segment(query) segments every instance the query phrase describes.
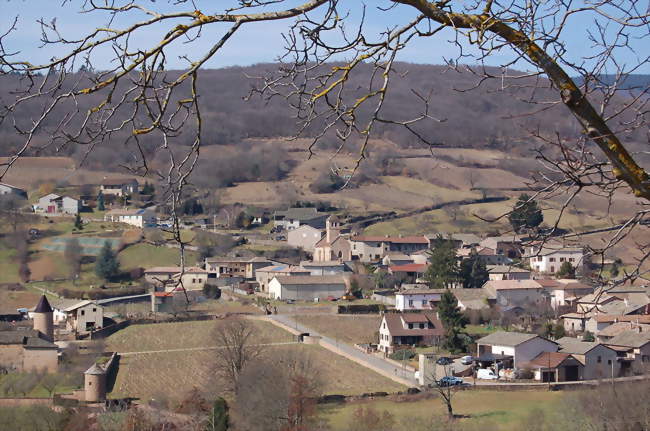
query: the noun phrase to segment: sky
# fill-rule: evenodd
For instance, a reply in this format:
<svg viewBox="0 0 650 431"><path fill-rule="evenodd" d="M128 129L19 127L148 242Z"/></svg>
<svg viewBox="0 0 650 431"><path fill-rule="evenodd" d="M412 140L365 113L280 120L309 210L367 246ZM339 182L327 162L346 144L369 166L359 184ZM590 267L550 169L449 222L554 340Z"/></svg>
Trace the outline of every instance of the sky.
<svg viewBox="0 0 650 431"><path fill-rule="evenodd" d="M5 51L18 52L17 58L26 59L33 63L42 63L55 56L64 55L67 47L48 45L43 47L40 41L41 31L37 21L42 18L49 22L54 18L63 37L74 39L107 23L107 15L103 12L79 13L82 0L0 0L0 32L4 33L17 18L17 30L8 35L4 42ZM282 33L288 29L287 20L261 23L246 24L206 66L212 68L231 66L241 66L274 61L284 52ZM448 41L454 37L454 31L450 30L432 39L417 39L399 54L398 60L409 62L431 64L441 64L447 59L455 58L459 51ZM386 12L379 10L378 6L391 6L390 0L366 0L366 34L374 36L389 28L406 23L416 16L412 8L400 5ZM182 68L186 63L180 56L187 55L193 58L206 51L212 42L221 36L227 27L219 24L204 28L201 38L190 44L179 44L170 51L167 60L167 67L173 69ZM581 57L589 54L591 47L585 35L590 26L587 21L572 18L574 23L563 35L571 60L580 61ZM138 2L147 8L161 12L199 9L206 14L219 12L212 5L234 3L233 0L195 0L195 4L189 3L174 5L171 0L142 0ZM150 28L137 34L130 42L132 47L145 47L153 44L175 24L188 23L186 19L169 24ZM340 13L350 11L349 24L359 23L362 2L358 0L341 0ZM107 69L113 56L112 52L106 49L94 52L93 65L99 69ZM512 52L507 50L489 57L488 64L497 66L511 59ZM616 56L623 64L632 64L638 61L632 53L622 50ZM118 27L145 15L129 14L112 26ZM647 40L638 42L641 54L650 55ZM636 72L650 74L650 68L644 67ZM463 49L472 52L472 47L464 42ZM517 67L524 70L530 67L520 62ZM286 0L291 4L300 3L293 0ZM116 0L119 5L127 2Z"/></svg>

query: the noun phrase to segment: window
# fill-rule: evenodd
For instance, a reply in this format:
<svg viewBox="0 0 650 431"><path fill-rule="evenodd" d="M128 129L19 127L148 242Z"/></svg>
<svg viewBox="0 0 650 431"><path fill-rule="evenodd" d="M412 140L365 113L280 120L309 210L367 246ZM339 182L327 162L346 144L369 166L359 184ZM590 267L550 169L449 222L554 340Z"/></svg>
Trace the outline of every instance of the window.
<svg viewBox="0 0 650 431"><path fill-rule="evenodd" d="M550 257L552 258L549 258L549 262L555 262L556 259L554 257Z"/></svg>
<svg viewBox="0 0 650 431"><path fill-rule="evenodd" d="M608 365L612 365L612 360L608 360L607 363Z"/></svg>
<svg viewBox="0 0 650 431"><path fill-rule="evenodd" d="M85 310L81 310L81 314L82 316L85 315Z"/></svg>
<svg viewBox="0 0 650 431"><path fill-rule="evenodd" d="M601 363L602 362L602 358L603 357L599 356L597 358L597 363Z"/></svg>
<svg viewBox="0 0 650 431"><path fill-rule="evenodd" d="M539 262L543 261L543 257L542 256L538 256L537 259L538 263Z"/></svg>
<svg viewBox="0 0 650 431"><path fill-rule="evenodd" d="M555 267L553 266L550 267L550 271L551 273L555 272Z"/></svg>
<svg viewBox="0 0 650 431"><path fill-rule="evenodd" d="M560 262L564 262L566 259L567 258L561 257L559 259Z"/></svg>
<svg viewBox="0 0 650 431"><path fill-rule="evenodd" d="M419 325L420 329L424 329L425 325L424 327L424 323L420 323Z"/></svg>
<svg viewBox="0 0 650 431"><path fill-rule="evenodd" d="M97 311L97 310L98 309L94 308L92 309L93 313Z"/></svg>
<svg viewBox="0 0 650 431"><path fill-rule="evenodd" d="M575 262L575 258L569 258L569 262Z"/></svg>
<svg viewBox="0 0 650 431"><path fill-rule="evenodd" d="M422 306L425 307L427 306L427 300L422 300Z"/></svg>
<svg viewBox="0 0 650 431"><path fill-rule="evenodd" d="M409 323L408 326L409 329L413 329L413 324L411 323Z"/></svg>
<svg viewBox="0 0 650 431"><path fill-rule="evenodd" d="M413 307L413 300L409 300L409 307Z"/></svg>

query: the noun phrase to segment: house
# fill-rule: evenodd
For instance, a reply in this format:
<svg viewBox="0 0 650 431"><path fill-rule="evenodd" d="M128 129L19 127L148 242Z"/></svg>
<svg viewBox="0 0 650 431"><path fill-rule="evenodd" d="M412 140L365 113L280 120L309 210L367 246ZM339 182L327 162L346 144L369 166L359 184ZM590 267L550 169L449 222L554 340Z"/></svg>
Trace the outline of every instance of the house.
<svg viewBox="0 0 650 431"><path fill-rule="evenodd" d="M202 292L198 291L188 291L186 292L173 291L169 292L150 292L151 312L156 313L166 313L175 314L180 312L184 312L188 310L188 305L204 299Z"/></svg>
<svg viewBox="0 0 650 431"><path fill-rule="evenodd" d="M556 352L558 349L558 344L554 342L535 334L499 331L488 335L476 341L477 345L477 351L479 357L485 354L508 356L512 358L513 367L516 369L523 368L531 361L537 357L541 352Z"/></svg>
<svg viewBox="0 0 650 431"><path fill-rule="evenodd" d="M277 276L299 276L297 275L307 276L312 275L310 271L299 266L284 264L279 264L277 265L271 265L260 268L255 271L255 278L259 285L259 290L262 292L268 292L268 287L271 280Z"/></svg>
<svg viewBox="0 0 650 431"><path fill-rule="evenodd" d="M619 322L613 323L612 324L603 329L596 335L596 339L600 342L606 344L610 342L613 338L622 333L627 331L646 332L650 331L650 324L640 324L635 322L627 321L623 321Z"/></svg>
<svg viewBox="0 0 650 431"><path fill-rule="evenodd" d="M141 228L150 227L155 227L157 224L157 219L155 213L149 209L115 209L106 212L104 216L104 221L124 223Z"/></svg>
<svg viewBox="0 0 650 431"><path fill-rule="evenodd" d="M345 278L340 275L327 275L325 276L275 276L269 283L269 297L273 299L309 301L320 300L330 298L340 298L347 292L348 286Z"/></svg>
<svg viewBox="0 0 650 431"><path fill-rule="evenodd" d="M453 242L456 249L465 248L470 249L478 246L481 241L481 238L474 234L468 233L450 233L441 232L433 234L427 234L426 237L430 244L439 238L442 238Z"/></svg>
<svg viewBox="0 0 650 431"><path fill-rule="evenodd" d="M650 332L646 331L641 331L637 329L623 332L609 340L606 345L618 352L618 357L621 367L620 375L639 374L645 372L650 361Z"/></svg>
<svg viewBox="0 0 650 431"><path fill-rule="evenodd" d="M299 248L310 252L314 252L315 244L320 241L323 234L321 230L306 224L292 230L287 233L287 244L292 247Z"/></svg>
<svg viewBox="0 0 650 431"><path fill-rule="evenodd" d="M388 252L383 258L381 262L382 266L398 266L415 263L413 258L410 256L400 252Z"/></svg>
<svg viewBox="0 0 650 431"><path fill-rule="evenodd" d="M582 379L589 380L619 377L620 365L617 359L617 352L601 343L583 341L576 338L568 337L563 337L556 341L559 346L559 352L571 355L581 363L584 367Z"/></svg>
<svg viewBox="0 0 650 431"><path fill-rule="evenodd" d="M10 371L25 372L30 372L33 370L46 370L53 373L58 372L58 347L37 330L21 327L8 330L0 331L0 363Z"/></svg>
<svg viewBox="0 0 650 431"><path fill-rule="evenodd" d="M74 300L65 299L52 302L52 308L54 311L54 321L57 323L65 323L67 330L79 333L85 333L94 331L103 327L103 307L94 301L86 300Z"/></svg>
<svg viewBox="0 0 650 431"><path fill-rule="evenodd" d="M347 234L342 234L342 227L339 219L334 216L329 216L326 221L326 225L325 234L314 246L313 260L316 262L323 262L339 260L340 261L347 261L352 259L351 250L351 246Z"/></svg>
<svg viewBox="0 0 650 431"><path fill-rule="evenodd" d="M435 312L421 312L419 313L384 313L379 328L379 350L387 354L389 354L402 347L438 345L445 333L442 325Z"/></svg>
<svg viewBox="0 0 650 431"><path fill-rule="evenodd" d="M27 192L23 189L4 183L0 183L0 196L3 195L12 195L26 199L27 199Z"/></svg>
<svg viewBox="0 0 650 431"><path fill-rule="evenodd" d="M530 268L536 273L541 274L554 274L559 270L562 263L569 262L576 270L577 275L581 273L587 260L582 247L567 247L559 245L553 246L546 244L542 246L535 245L527 247L525 258L528 259Z"/></svg>
<svg viewBox="0 0 650 431"><path fill-rule="evenodd" d="M484 289L462 288L451 289L458 302L458 306L462 311L469 310L481 310L490 308L490 301L488 293Z"/></svg>
<svg viewBox="0 0 650 431"><path fill-rule="evenodd" d="M590 332L598 336L603 330L615 323L622 322L630 322L638 325L643 324L650 324L650 315L646 314L638 314L633 312L628 314L602 313L592 313L587 319L585 325L585 330ZM629 310L634 310L635 306L627 308ZM640 311L638 309L634 311Z"/></svg>
<svg viewBox="0 0 650 431"><path fill-rule="evenodd" d="M318 212L316 208L310 207L312 208L290 208L284 211L277 211L273 214L274 226L276 227L280 227L287 231L296 229L303 225L308 225L317 229L323 229L325 226L325 221L329 214Z"/></svg>
<svg viewBox="0 0 650 431"><path fill-rule="evenodd" d="M363 262L371 262L378 261L390 252L399 252L408 254L429 249L429 240L424 236L366 236L359 235L350 237L351 255L353 260L359 260Z"/></svg>
<svg viewBox="0 0 650 431"><path fill-rule="evenodd" d="M442 295L446 289L428 289L413 289L403 290L395 294L395 308L400 311L409 310L429 310L434 309L436 304L440 301Z"/></svg>
<svg viewBox="0 0 650 431"><path fill-rule="evenodd" d="M486 267L489 274L489 280L527 280L532 278L530 271L525 269L509 265L490 265Z"/></svg>
<svg viewBox="0 0 650 431"><path fill-rule="evenodd" d="M534 379L538 381L545 382L577 381L584 379L585 367L581 362L572 355L568 353L556 352L542 352L522 368L531 368L534 372Z"/></svg>
<svg viewBox="0 0 650 431"><path fill-rule="evenodd" d="M572 334L581 333L585 331L586 323L590 317L588 314L580 312L572 312L570 313L566 313L560 316L562 320L563 326L566 332Z"/></svg>
<svg viewBox="0 0 650 431"><path fill-rule="evenodd" d="M502 236L498 236L488 237L482 240L479 245L482 247L488 248L494 250L497 255L503 255L511 259L516 259L522 257L522 252L521 239L515 235L506 235Z"/></svg>
<svg viewBox="0 0 650 431"><path fill-rule="evenodd" d="M561 279L557 280L549 279L537 279L536 281L541 285L549 296L550 304L553 309L569 306L576 303L578 299L594 291L594 287L571 279Z"/></svg>
<svg viewBox="0 0 650 431"><path fill-rule="evenodd" d="M489 280L484 284L482 289L486 291L489 299L493 300L496 304L503 307L515 305L519 306L532 305L539 305L547 303L547 296L543 287L535 280Z"/></svg>
<svg viewBox="0 0 650 431"><path fill-rule="evenodd" d="M413 282L417 282L421 277L423 277L427 270L429 264L408 264L404 265L397 265L388 267L388 272L394 275L403 281Z"/></svg>
<svg viewBox="0 0 650 431"><path fill-rule="evenodd" d="M100 190L102 194L107 195L123 196L127 195L131 195L138 192L139 188L138 180L134 179L120 179L115 178L111 179L104 179L100 184Z"/></svg>
<svg viewBox="0 0 650 431"><path fill-rule="evenodd" d="M512 263L513 260L502 254L498 254L495 249L487 247L480 247L471 249L465 248L457 249L456 254L459 259L465 259L469 257L474 254L486 265L508 265Z"/></svg>
<svg viewBox="0 0 650 431"><path fill-rule="evenodd" d="M240 277L249 280L254 280L257 269L279 264L281 264L261 257L222 257L220 258L206 258L205 263L205 267L208 272L208 278L235 277Z"/></svg>
<svg viewBox="0 0 650 431"><path fill-rule="evenodd" d="M62 196L52 193L50 193L40 198L34 206L34 211L50 214L63 214L74 215L78 214L81 208L81 201L68 196Z"/></svg>
<svg viewBox="0 0 650 431"><path fill-rule="evenodd" d="M166 291L180 290L182 281L182 287L186 290L202 290L206 283L208 278L208 271L197 267L186 267L181 278L181 267L175 266L171 267L154 267L146 270L144 274L145 280L158 288L162 288Z"/></svg>
<svg viewBox="0 0 650 431"><path fill-rule="evenodd" d="M588 294L576 300L576 307L578 313L590 313L596 311L600 311L604 305L614 301L620 301L620 299L612 295L608 294L605 290L601 289L597 289L592 293Z"/></svg>

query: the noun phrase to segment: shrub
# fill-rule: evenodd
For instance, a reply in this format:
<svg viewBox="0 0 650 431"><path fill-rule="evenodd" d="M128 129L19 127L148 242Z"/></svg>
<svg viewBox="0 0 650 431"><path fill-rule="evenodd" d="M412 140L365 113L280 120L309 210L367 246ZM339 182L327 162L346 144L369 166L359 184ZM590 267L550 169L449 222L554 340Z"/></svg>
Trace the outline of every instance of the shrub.
<svg viewBox="0 0 650 431"><path fill-rule="evenodd" d="M219 299L221 296L221 289L218 287L214 285L209 284L205 284L203 288L203 292L206 297L212 299Z"/></svg>
<svg viewBox="0 0 650 431"><path fill-rule="evenodd" d="M410 349L401 349L403 350L398 350L394 352L389 355L389 358L393 360L409 360L415 357L416 355L415 351Z"/></svg>

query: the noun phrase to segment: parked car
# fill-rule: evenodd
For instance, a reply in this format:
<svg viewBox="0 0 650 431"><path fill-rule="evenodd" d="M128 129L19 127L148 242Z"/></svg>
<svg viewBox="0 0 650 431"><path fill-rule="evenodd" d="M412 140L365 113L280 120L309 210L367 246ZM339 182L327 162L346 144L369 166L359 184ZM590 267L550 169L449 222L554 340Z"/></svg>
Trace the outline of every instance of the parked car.
<svg viewBox="0 0 650 431"><path fill-rule="evenodd" d="M493 370L489 369L479 369L477 373L477 378L479 379L490 380L494 380L498 379L498 377L494 372Z"/></svg>
<svg viewBox="0 0 650 431"><path fill-rule="evenodd" d="M473 357L471 356L465 356L461 358L461 364L466 365L471 365L473 362Z"/></svg>
<svg viewBox="0 0 650 431"><path fill-rule="evenodd" d="M451 376L446 376L437 381L438 386L444 387L461 385L464 384L464 380L462 378Z"/></svg>
<svg viewBox="0 0 650 431"><path fill-rule="evenodd" d="M286 299L286 303L289 304L293 304L296 302L292 299Z"/></svg>
<svg viewBox="0 0 650 431"><path fill-rule="evenodd" d="M437 359L436 364L441 365L448 365L453 364L453 360L451 358L445 357L441 357Z"/></svg>

